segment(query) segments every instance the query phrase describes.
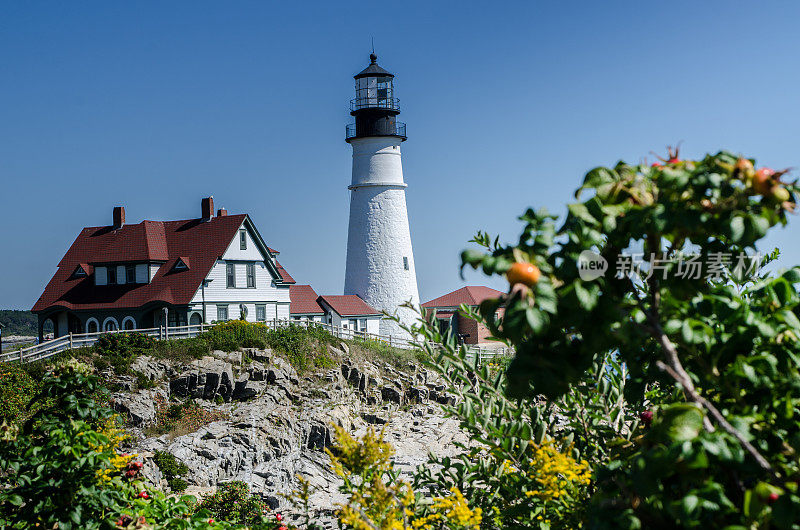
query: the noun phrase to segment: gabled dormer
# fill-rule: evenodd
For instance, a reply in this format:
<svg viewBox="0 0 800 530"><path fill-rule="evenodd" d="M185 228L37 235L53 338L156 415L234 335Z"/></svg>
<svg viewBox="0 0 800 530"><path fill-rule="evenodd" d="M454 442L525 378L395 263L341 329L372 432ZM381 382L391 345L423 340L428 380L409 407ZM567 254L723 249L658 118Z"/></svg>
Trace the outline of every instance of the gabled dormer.
<svg viewBox="0 0 800 530"><path fill-rule="evenodd" d="M185 257L179 257L176 261L171 270L173 272L179 272L184 271L189 269L189 259Z"/></svg>
<svg viewBox="0 0 800 530"><path fill-rule="evenodd" d="M235 275L233 271L236 263L250 263L263 262L276 285L286 285L293 284L294 280L284 271L276 259L277 251L268 247L248 216L243 221L221 258L230 265L231 273Z"/></svg>
<svg viewBox="0 0 800 530"><path fill-rule="evenodd" d="M86 278L89 274L90 269L88 264L80 263L82 264L78 264L71 274L70 279L81 279Z"/></svg>

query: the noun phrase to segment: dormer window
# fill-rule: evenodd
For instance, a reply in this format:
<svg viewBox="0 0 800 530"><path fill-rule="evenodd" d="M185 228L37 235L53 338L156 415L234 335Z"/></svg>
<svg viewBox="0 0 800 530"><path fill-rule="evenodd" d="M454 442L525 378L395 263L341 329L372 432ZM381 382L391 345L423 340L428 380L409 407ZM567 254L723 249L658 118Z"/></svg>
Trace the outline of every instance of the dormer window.
<svg viewBox="0 0 800 530"><path fill-rule="evenodd" d="M78 265L72 274L72 278L84 278L87 276L87 272L84 267L83 265Z"/></svg>
<svg viewBox="0 0 800 530"><path fill-rule="evenodd" d="M117 284L117 268L114 266L109 266L107 270L107 282L110 286L111 285Z"/></svg>
<svg viewBox="0 0 800 530"><path fill-rule="evenodd" d="M178 258L174 266L173 267L173 271L181 271L186 270L189 268L187 262L187 260L183 258Z"/></svg>

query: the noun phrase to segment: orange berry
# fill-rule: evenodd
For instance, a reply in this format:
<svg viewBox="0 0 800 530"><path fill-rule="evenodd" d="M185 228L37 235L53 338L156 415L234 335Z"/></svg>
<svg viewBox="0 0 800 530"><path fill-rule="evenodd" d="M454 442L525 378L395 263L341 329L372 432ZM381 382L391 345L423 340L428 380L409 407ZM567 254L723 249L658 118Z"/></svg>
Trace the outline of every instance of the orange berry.
<svg viewBox="0 0 800 530"><path fill-rule="evenodd" d="M531 287L537 283L538 283L540 276L540 271L538 267L530 263L524 263L518 262L513 264L506 274L507 279L512 286L516 284L523 284Z"/></svg>

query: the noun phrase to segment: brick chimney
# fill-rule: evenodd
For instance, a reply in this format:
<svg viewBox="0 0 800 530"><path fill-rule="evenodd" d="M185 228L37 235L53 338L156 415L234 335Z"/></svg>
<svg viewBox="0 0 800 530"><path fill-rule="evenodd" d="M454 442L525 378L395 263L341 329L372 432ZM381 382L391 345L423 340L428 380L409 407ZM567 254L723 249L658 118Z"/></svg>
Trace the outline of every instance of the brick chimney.
<svg viewBox="0 0 800 530"><path fill-rule="evenodd" d="M125 208L122 206L118 206L113 208L113 228L118 229L124 226L125 222Z"/></svg>
<svg viewBox="0 0 800 530"><path fill-rule="evenodd" d="M228 211L226 209L222 208L217 210L217 217L221 217L226 216L228 215Z"/></svg>
<svg viewBox="0 0 800 530"><path fill-rule="evenodd" d="M213 217L214 204L213 203L213 196L209 197L203 198L201 202L202 218L205 222L209 220Z"/></svg>

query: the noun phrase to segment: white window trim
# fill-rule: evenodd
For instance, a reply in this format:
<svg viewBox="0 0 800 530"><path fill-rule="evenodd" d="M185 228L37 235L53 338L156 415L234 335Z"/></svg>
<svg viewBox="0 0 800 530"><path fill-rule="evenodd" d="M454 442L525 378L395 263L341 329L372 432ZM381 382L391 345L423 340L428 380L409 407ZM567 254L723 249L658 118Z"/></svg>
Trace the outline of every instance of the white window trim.
<svg viewBox="0 0 800 530"><path fill-rule="evenodd" d="M116 326L117 331L118 330L120 329L119 322L113 317L107 317L103 322L103 324L101 328L101 331L106 332L106 325L109 321L113 321Z"/></svg>
<svg viewBox="0 0 800 530"><path fill-rule="evenodd" d="M89 325L92 321L93 322L97 325L98 332L102 332L102 329L99 322L96 318L92 317L88 319L87 320L85 326L85 332L89 334Z"/></svg>
<svg viewBox="0 0 800 530"><path fill-rule="evenodd" d="M137 327L136 320L131 316L126 316L122 321L122 326L118 329L124 330L125 328L125 324L128 320L133 322L133 328L131 329L137 329Z"/></svg>

